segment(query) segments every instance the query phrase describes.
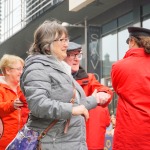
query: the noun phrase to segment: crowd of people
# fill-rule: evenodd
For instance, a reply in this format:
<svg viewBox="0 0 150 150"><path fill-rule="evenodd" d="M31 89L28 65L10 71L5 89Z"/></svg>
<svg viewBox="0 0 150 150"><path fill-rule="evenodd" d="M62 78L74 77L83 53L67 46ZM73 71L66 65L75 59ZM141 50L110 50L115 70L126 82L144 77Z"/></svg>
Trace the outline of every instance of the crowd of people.
<svg viewBox="0 0 150 150"><path fill-rule="evenodd" d="M140 150L148 150L150 146L150 122L149 124L150 116L149 109L150 107L149 96L150 90L149 86L150 78L150 70L148 64L150 60L150 30L138 27L128 27L129 35L127 42L129 49L125 54L124 58L113 64L111 72L112 85L118 96L117 115L110 115L108 106L112 99L113 93L109 88L98 81L93 73L87 73L80 64L83 53L81 44L69 42L69 37L67 29L63 26L55 21L45 21L35 30L33 43L28 51L28 57L24 60L18 56L7 54L3 55L0 61L1 76L0 77L0 150L4 150L25 124L27 129L32 129L39 132L43 131L52 121L57 120L56 124L48 131L47 135L40 140L42 150L104 150L105 134L113 136L113 150L129 150L133 149ZM105 131L111 126L111 130Z"/></svg>

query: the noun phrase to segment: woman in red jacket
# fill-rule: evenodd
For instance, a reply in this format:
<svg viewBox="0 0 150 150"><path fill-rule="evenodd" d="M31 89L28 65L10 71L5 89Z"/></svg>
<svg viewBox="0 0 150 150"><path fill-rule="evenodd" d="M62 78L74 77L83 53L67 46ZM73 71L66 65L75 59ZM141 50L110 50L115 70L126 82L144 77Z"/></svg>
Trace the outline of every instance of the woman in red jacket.
<svg viewBox="0 0 150 150"><path fill-rule="evenodd" d="M17 56L5 54L1 59L0 62L0 67L3 74L3 76L0 76L0 120L1 124L0 137L0 150L5 150L6 146L11 142L26 121L28 116L28 110L26 100L20 88L19 84L20 80L20 76L21 76L24 64L24 60Z"/></svg>
<svg viewBox="0 0 150 150"><path fill-rule="evenodd" d="M129 49L123 59L115 63L112 68L112 74L111 72L113 86L119 97L117 107L116 124L114 133L113 150L150 150L150 64L150 30L142 28L136 27L129 27L128 30L130 34L129 38L127 42L129 45Z"/></svg>
<svg viewBox="0 0 150 150"><path fill-rule="evenodd" d="M88 75L82 67L79 67L80 62L81 58L82 60L81 45L78 44L73 42L70 42L69 45L67 52L67 58L64 60L71 66L72 74L73 76L76 80L81 86L85 92L86 96L88 96L92 94L95 89L97 89L100 95L100 99L101 98L104 96L109 95L109 97L106 102L101 105L103 106L97 106L96 108L89 111L89 118L87 122L86 123L86 140L88 148L88 150L100 150L104 149L104 145L105 137L106 127L108 127L110 123L110 116L109 112L108 107L104 107L108 105L112 97L112 91L107 87L99 83L96 79L94 75L94 74L89 73Z"/></svg>

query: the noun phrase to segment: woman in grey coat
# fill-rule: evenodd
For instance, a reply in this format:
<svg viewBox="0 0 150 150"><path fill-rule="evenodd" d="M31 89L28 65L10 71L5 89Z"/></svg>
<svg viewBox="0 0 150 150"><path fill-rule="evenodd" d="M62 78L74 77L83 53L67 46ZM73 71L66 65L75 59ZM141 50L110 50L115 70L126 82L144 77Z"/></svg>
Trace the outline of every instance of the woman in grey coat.
<svg viewBox="0 0 150 150"><path fill-rule="evenodd" d="M96 91L90 96L86 98L82 89L76 81L72 78L71 73L71 68L63 61L66 56L66 52L68 45L68 36L66 28L54 21L46 21L39 26L35 32L34 37L34 42L29 50L29 56L25 61L25 65L23 73L21 79L21 87L26 97L30 111L29 119L26 126L40 132L44 130L53 120L57 119L59 121L50 129L45 137L41 139L42 150L87 150L85 139L85 119L89 118L88 110L93 108L97 106L98 100ZM64 130L68 121L66 120L70 120L68 131L64 133ZM73 105L70 101L75 93L75 101ZM74 87L76 91L74 94Z"/></svg>

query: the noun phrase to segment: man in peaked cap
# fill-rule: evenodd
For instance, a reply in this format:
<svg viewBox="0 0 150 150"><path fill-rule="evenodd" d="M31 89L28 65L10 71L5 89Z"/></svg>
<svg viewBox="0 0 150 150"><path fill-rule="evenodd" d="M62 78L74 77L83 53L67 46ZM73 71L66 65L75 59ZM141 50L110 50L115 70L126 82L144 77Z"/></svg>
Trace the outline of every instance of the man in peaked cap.
<svg viewBox="0 0 150 150"><path fill-rule="evenodd" d="M92 94L95 89L97 89L100 97L101 98L104 96L106 96L106 103L101 106L97 106L96 108L91 111L89 111L89 119L86 123L86 135L88 150L100 150L104 149L104 144L106 128L110 123L110 116L109 111L107 106L109 103L112 97L112 91L107 87L99 83L96 79L94 75L95 74L87 74L84 69L80 66L79 65L82 58L82 49L81 45L73 42L70 42L69 45L67 52L67 57L65 60L71 67L72 71L72 74L74 78L81 86L85 92L86 96L88 96Z"/></svg>
<svg viewBox="0 0 150 150"><path fill-rule="evenodd" d="M123 59L113 64L111 72L112 84L114 89L118 95L119 98L118 101L116 119L116 125L114 134L113 145L113 150L130 150L134 149L139 150L146 150L150 149L150 65L149 67L150 61L150 30L148 29L136 27L128 27L129 37L127 41L129 45L129 49L126 53Z"/></svg>

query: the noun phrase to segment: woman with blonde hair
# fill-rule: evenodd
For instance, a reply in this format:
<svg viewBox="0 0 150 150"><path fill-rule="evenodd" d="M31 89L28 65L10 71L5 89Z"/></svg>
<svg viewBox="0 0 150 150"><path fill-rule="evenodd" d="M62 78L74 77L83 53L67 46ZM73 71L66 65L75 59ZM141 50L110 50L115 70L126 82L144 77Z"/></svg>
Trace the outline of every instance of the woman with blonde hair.
<svg viewBox="0 0 150 150"><path fill-rule="evenodd" d="M28 112L26 100L20 88L20 84L19 86L20 81L20 77L22 73L24 64L24 60L18 56L5 54L1 59L0 62L0 66L2 74L0 77L0 113L1 127L2 131L1 129L0 142L0 150L4 150L6 147L10 142L16 135L18 132L26 122L28 116Z"/></svg>

